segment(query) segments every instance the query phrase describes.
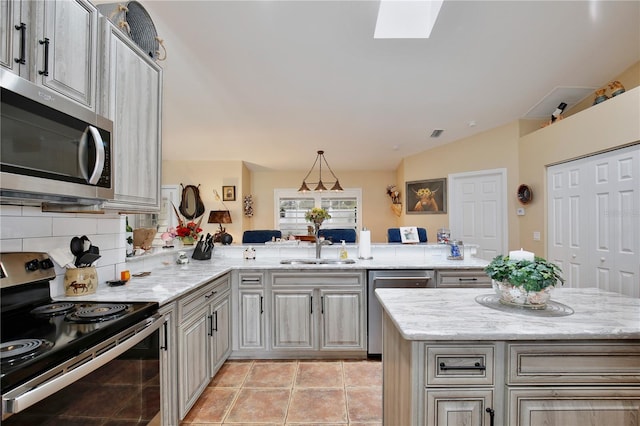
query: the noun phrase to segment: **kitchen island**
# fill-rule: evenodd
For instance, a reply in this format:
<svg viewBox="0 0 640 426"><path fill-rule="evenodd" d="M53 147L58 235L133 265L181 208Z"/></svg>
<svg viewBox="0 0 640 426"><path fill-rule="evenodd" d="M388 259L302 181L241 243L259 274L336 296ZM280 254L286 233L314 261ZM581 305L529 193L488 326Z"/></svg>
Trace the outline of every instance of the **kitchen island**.
<svg viewBox="0 0 640 426"><path fill-rule="evenodd" d="M594 289L577 289L561 288L553 291L554 310L534 311L501 305L488 289L413 289L409 295L404 289L380 289L375 292L385 311L383 322L383 409L384 425L492 425L496 426L589 425L636 426L640 424L640 300Z"/></svg>

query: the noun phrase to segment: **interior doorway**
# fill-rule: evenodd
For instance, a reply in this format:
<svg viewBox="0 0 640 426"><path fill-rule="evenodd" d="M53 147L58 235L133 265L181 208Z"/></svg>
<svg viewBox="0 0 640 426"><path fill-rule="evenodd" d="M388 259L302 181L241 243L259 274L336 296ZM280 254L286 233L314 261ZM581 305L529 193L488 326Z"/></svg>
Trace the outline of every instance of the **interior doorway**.
<svg viewBox="0 0 640 426"><path fill-rule="evenodd" d="M448 175L449 185L449 215L452 238L461 239L466 244L473 244L478 246L477 256L487 260L493 259L496 255L505 253L507 248L508 232L506 193L506 168L452 174Z"/></svg>

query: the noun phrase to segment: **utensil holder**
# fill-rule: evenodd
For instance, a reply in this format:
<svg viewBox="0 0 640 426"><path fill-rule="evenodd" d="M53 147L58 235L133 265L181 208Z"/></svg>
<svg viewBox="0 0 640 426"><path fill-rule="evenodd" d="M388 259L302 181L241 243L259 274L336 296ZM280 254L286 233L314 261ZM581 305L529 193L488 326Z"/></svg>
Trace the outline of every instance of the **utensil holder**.
<svg viewBox="0 0 640 426"><path fill-rule="evenodd" d="M64 280L65 296L82 296L95 293L98 285L98 275L95 267L85 267L79 268L67 269L64 276Z"/></svg>

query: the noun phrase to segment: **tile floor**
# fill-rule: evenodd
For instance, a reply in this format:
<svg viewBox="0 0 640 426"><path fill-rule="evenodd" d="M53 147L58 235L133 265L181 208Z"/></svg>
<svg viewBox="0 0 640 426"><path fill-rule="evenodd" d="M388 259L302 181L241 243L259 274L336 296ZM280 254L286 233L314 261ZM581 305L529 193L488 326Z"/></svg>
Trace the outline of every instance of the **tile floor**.
<svg viewBox="0 0 640 426"><path fill-rule="evenodd" d="M181 424L182 426L247 425L251 424L270 425L382 425L382 366L380 360L331 360L327 361L305 360L250 360L244 361L227 361L217 374Z"/></svg>

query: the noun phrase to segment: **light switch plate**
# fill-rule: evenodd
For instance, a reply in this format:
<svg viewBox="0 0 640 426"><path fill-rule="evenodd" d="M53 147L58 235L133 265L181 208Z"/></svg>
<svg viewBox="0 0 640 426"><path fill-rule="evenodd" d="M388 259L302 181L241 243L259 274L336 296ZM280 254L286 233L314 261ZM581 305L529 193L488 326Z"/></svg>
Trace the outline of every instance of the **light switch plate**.
<svg viewBox="0 0 640 426"><path fill-rule="evenodd" d="M535 241L539 241L541 237L541 235L539 231L534 231L533 234L533 240Z"/></svg>
<svg viewBox="0 0 640 426"><path fill-rule="evenodd" d="M526 215L525 214L525 209L521 207L516 209L518 210L516 211L517 215L522 216Z"/></svg>

